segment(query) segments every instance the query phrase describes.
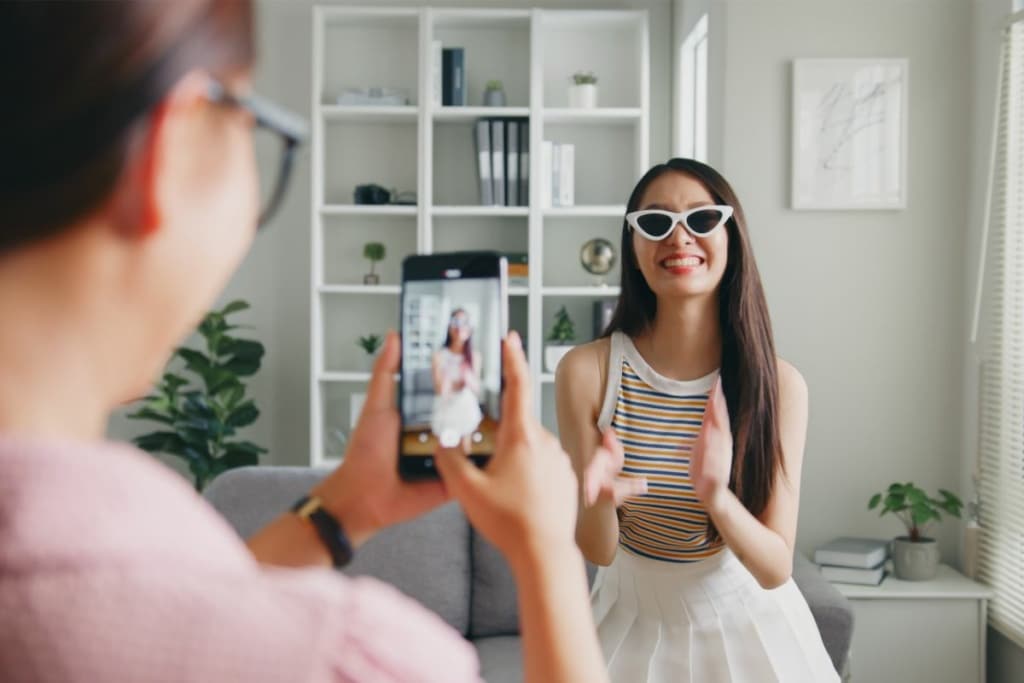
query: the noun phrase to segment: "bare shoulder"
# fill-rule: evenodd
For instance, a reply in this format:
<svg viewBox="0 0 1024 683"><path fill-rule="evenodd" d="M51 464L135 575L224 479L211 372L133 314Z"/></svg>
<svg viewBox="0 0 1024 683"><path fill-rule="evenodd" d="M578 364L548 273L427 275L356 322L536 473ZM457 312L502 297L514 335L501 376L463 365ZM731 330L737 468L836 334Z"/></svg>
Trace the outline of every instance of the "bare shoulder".
<svg viewBox="0 0 1024 683"><path fill-rule="evenodd" d="M560 395L571 390L573 397L595 404L600 399L601 389L604 385L607 374L607 367L611 341L606 337L588 343L576 346L565 355L559 364L556 373L556 390Z"/></svg>
<svg viewBox="0 0 1024 683"><path fill-rule="evenodd" d="M777 358L779 393L780 402L784 405L799 406L806 406L808 398L808 388L805 380L797 368L787 361L781 358Z"/></svg>

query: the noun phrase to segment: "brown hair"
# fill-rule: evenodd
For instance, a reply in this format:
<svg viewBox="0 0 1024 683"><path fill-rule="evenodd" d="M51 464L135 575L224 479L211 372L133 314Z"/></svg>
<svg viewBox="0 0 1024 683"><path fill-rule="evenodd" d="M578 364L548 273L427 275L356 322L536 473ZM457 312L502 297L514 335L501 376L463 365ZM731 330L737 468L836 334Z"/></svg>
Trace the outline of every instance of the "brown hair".
<svg viewBox="0 0 1024 683"><path fill-rule="evenodd" d="M56 234L94 209L110 195L119 178L130 151L151 110L186 72L200 67L218 76L250 67L254 59L251 0L193 0L169 2L52 0L41 2L19 0L0 2L0 91L16 95L5 100L0 139L0 251Z"/></svg>
<svg viewBox="0 0 1024 683"><path fill-rule="evenodd" d="M627 213L637 210L647 188L654 179L668 172L683 173L701 182L718 204L725 204L734 207L733 217L725 224L729 236L727 262L719 289L719 319L722 336L721 380L728 407L734 444L734 454L730 487L751 513L759 517L772 495L776 472L783 466L778 424L778 381L777 364L767 304L750 244L743 210L735 193L727 181L713 168L695 160L677 158L653 167L639 181L628 200ZM657 299L636 264L632 232L624 220L621 236L622 267L620 296L611 321L604 335L620 330L632 338L649 329L656 319ZM712 525L710 532L712 538L719 537Z"/></svg>

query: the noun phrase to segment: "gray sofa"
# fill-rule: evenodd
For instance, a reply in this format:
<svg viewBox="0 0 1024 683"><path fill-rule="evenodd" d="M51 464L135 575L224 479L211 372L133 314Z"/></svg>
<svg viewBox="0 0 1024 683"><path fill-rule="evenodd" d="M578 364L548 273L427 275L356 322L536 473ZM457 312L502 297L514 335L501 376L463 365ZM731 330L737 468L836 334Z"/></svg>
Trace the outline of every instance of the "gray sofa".
<svg viewBox="0 0 1024 683"><path fill-rule="evenodd" d="M516 591L509 569L499 553L472 530L457 504L450 504L407 524L385 530L360 549L346 573L353 575L372 575L397 587L436 613L473 643L479 653L482 675L488 683L510 683L522 681L522 673ZM229 471L216 479L207 489L206 497L244 538L286 510L327 473L307 468L254 467ZM852 611L846 600L822 578L816 567L798 553L794 569L794 579L807 600L822 633L825 644L839 671L845 671L852 632ZM593 568L587 568L592 579Z"/></svg>

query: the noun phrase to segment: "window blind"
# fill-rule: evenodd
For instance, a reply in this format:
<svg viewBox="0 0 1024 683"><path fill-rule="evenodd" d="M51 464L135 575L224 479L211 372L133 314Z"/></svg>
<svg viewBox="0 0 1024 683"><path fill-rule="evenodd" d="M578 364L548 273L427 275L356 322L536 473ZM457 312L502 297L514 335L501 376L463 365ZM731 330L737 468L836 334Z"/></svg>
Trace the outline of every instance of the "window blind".
<svg viewBox="0 0 1024 683"><path fill-rule="evenodd" d="M978 577L995 590L989 612L991 625L1024 648L1024 20L1015 14L1004 35L992 174L989 192L992 242L988 256L991 267L987 339L981 382L978 475L981 528L978 557Z"/></svg>

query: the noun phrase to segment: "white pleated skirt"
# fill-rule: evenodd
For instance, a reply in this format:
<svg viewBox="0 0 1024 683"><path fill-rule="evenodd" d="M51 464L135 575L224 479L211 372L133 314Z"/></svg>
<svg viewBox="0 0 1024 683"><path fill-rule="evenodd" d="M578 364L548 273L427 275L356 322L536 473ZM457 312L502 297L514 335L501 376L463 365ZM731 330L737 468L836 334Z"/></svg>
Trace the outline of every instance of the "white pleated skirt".
<svg viewBox="0 0 1024 683"><path fill-rule="evenodd" d="M690 564L665 562L636 556L620 546L612 565L599 569L591 599L598 633L612 683L831 683L839 680L807 604L792 579L775 590L764 590L728 548L708 559Z"/></svg>

